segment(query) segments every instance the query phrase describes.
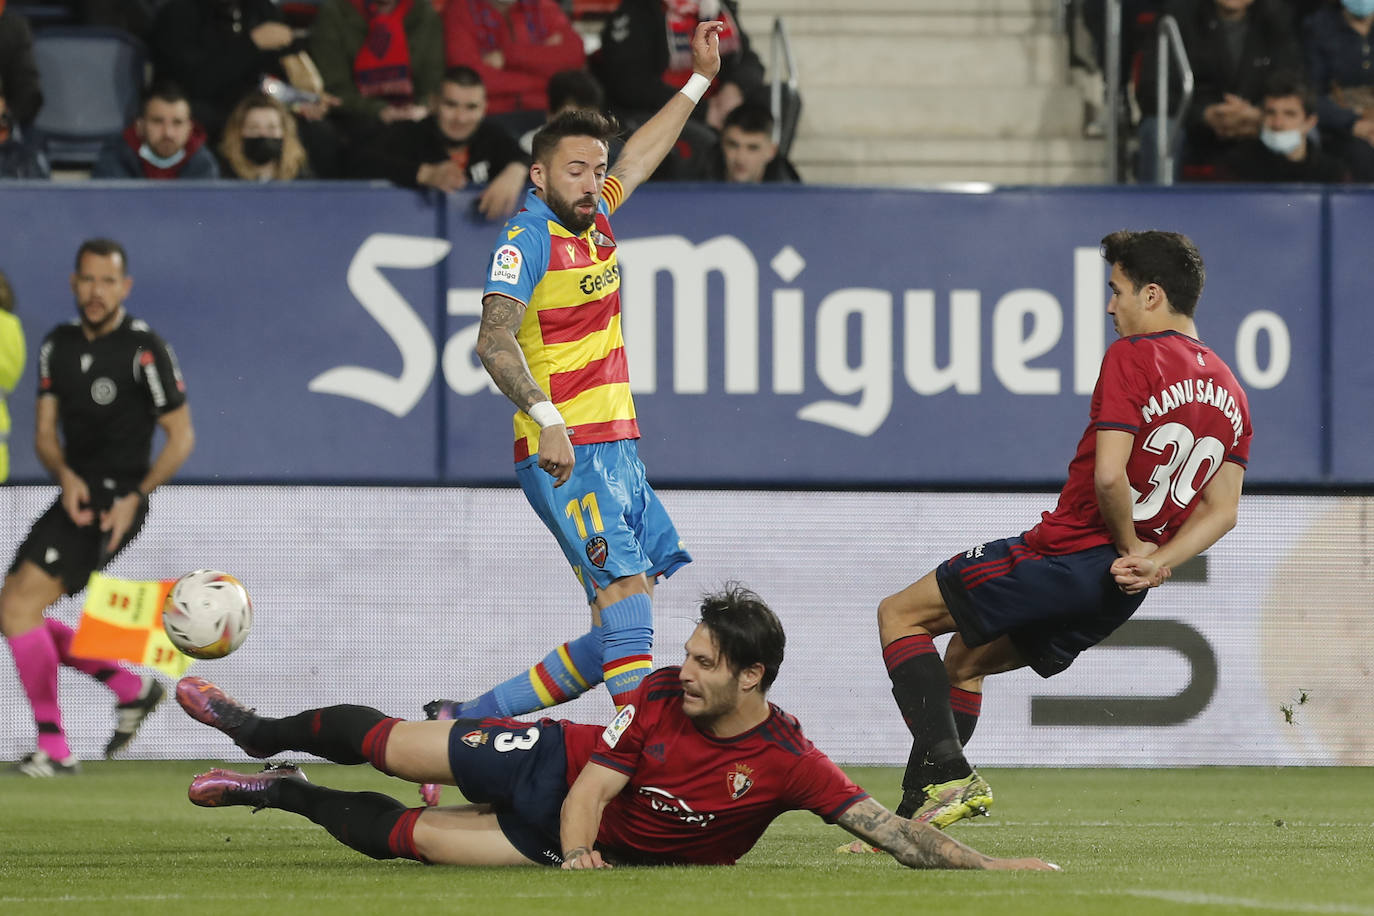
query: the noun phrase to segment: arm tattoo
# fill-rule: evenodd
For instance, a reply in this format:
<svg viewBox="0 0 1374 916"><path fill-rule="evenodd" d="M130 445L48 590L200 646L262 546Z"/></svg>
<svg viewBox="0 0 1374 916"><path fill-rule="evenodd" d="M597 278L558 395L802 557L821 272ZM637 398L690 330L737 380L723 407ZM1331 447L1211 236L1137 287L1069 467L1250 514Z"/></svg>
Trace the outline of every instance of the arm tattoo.
<svg viewBox="0 0 1374 916"><path fill-rule="evenodd" d="M935 827L900 818L869 797L854 805L837 819L838 825L873 845L886 850L905 866L914 868L981 869L990 861L988 857L950 837Z"/></svg>
<svg viewBox="0 0 1374 916"><path fill-rule="evenodd" d="M509 297L493 293L484 297L476 351L485 368L500 390L521 410L526 410L533 404L550 399L533 378L516 337L527 306Z"/></svg>

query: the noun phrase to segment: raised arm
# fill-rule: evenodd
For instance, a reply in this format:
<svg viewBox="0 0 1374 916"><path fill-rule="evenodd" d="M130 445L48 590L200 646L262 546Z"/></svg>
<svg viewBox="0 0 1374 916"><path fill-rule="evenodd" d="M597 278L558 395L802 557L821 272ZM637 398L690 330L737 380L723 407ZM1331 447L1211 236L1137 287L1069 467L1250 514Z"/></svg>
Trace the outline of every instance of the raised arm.
<svg viewBox="0 0 1374 916"><path fill-rule="evenodd" d="M611 172L622 183L625 198L655 171L675 143L706 88L719 71L721 64L717 39L724 23L713 21L699 23L692 39L693 67L694 74L685 87L674 94L659 111L628 138Z"/></svg>
<svg viewBox="0 0 1374 916"><path fill-rule="evenodd" d="M496 293L488 293L484 298L476 351L484 367L497 386L518 409L527 413L537 404L545 403L553 410L549 395L541 389L531 373L517 337L527 306L516 299ZM535 417L541 424L538 466L556 478L559 487L571 476L575 461L572 446L566 426L560 421L547 424Z"/></svg>
<svg viewBox="0 0 1374 916"><path fill-rule="evenodd" d="M1058 866L1033 858L996 858L985 855L959 842L935 827L898 817L870 797L853 805L837 819L839 826L868 843L885 850L904 866L920 869L1058 870Z"/></svg>
<svg viewBox="0 0 1374 916"><path fill-rule="evenodd" d="M628 785L628 777L612 769L589 762L578 776L565 799L561 811L561 836L565 869L611 868L594 848L604 807Z"/></svg>

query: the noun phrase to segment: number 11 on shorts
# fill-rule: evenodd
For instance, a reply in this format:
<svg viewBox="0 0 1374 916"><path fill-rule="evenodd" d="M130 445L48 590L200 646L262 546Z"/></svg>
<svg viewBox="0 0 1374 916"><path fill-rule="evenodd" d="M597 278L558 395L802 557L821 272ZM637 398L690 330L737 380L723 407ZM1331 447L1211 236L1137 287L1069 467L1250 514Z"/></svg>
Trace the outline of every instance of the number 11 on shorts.
<svg viewBox="0 0 1374 916"><path fill-rule="evenodd" d="M565 515L573 520L577 528L579 537L585 540L588 536L588 529L583 513L584 509L591 522L592 531L599 533L604 530L603 524L597 501L595 492L587 492L580 500L576 498L568 502L565 508Z"/></svg>

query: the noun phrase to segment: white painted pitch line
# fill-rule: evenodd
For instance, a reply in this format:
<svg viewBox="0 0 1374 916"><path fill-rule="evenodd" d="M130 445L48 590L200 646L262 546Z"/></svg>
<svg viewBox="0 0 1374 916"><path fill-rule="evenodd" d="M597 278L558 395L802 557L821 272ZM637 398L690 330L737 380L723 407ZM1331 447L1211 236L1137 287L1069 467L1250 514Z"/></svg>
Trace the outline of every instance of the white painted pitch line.
<svg viewBox="0 0 1374 916"><path fill-rule="evenodd" d="M1301 902L1284 902L1183 891L1134 889L1101 892L1107 896L1125 895L1159 900L1177 904L1195 906L1223 906L1273 912L1323 914L1330 914L1342 916L1374 916L1374 907L1349 904Z"/></svg>

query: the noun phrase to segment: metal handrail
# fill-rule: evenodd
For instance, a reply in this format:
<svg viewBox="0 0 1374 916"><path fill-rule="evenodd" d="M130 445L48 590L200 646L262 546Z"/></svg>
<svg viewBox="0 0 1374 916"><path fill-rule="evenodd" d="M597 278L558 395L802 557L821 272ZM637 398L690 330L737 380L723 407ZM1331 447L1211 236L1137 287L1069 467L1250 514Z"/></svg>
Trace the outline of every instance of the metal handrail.
<svg viewBox="0 0 1374 916"><path fill-rule="evenodd" d="M770 109L774 119L773 138L775 142L781 143L784 133L782 103L782 87L785 83L795 98L798 91L798 81L797 70L786 28L781 16L774 18L770 39L770 54L769 71L771 76L770 91ZM779 79L779 63L786 66L786 81Z"/></svg>
<svg viewBox="0 0 1374 916"><path fill-rule="evenodd" d="M1194 88L1194 76L1176 19L1170 15L1160 16L1157 28L1157 92L1156 109L1157 121L1154 141L1158 166L1156 182L1163 185L1172 185L1174 181L1174 169L1172 143L1182 129L1182 123L1192 99ZM1182 83L1182 91L1176 115L1173 119L1168 118L1170 46L1177 57Z"/></svg>
<svg viewBox="0 0 1374 916"><path fill-rule="evenodd" d="M1107 158L1106 173L1108 182L1115 184L1120 182L1119 120L1121 113L1121 68L1120 64L1122 36L1120 0L1107 0L1105 7L1103 63L1107 112L1104 127L1105 154Z"/></svg>

